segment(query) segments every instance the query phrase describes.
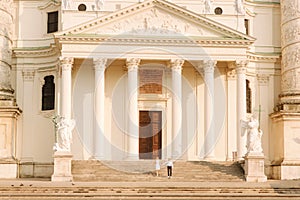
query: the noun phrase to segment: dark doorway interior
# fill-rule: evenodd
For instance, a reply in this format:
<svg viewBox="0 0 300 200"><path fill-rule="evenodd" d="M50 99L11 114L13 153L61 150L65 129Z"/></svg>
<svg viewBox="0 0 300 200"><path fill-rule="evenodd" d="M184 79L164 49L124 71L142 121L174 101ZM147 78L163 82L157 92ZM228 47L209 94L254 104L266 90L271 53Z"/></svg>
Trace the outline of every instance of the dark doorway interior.
<svg viewBox="0 0 300 200"><path fill-rule="evenodd" d="M139 114L139 158L142 159L156 159L157 156L161 160L162 135L162 112L160 111L140 111Z"/></svg>

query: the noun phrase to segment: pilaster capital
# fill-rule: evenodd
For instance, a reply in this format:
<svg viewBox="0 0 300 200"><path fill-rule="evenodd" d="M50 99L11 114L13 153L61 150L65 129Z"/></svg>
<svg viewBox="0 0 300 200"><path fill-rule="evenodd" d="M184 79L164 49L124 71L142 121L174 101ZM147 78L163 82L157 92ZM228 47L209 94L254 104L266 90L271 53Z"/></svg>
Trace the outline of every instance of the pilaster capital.
<svg viewBox="0 0 300 200"><path fill-rule="evenodd" d="M31 69L24 69L22 72L22 74L24 81L33 81L34 79L35 74L35 70Z"/></svg>
<svg viewBox="0 0 300 200"><path fill-rule="evenodd" d="M236 60L235 62L236 66L236 70L237 74L242 74L246 73L246 68L249 62L248 60Z"/></svg>
<svg viewBox="0 0 300 200"><path fill-rule="evenodd" d="M231 69L231 70L227 72L227 78L228 80L232 80L236 78L236 70L235 69Z"/></svg>
<svg viewBox="0 0 300 200"><path fill-rule="evenodd" d="M213 60L204 60L202 61L203 67L204 74L205 73L213 73L217 63L217 61Z"/></svg>
<svg viewBox="0 0 300 200"><path fill-rule="evenodd" d="M105 70L107 63L108 59L106 58L93 58L93 61L95 70Z"/></svg>
<svg viewBox="0 0 300 200"><path fill-rule="evenodd" d="M171 59L170 62L170 66L172 69L173 70L182 70L182 67L185 61L182 59Z"/></svg>
<svg viewBox="0 0 300 200"><path fill-rule="evenodd" d="M127 58L126 61L126 66L128 70L137 70L140 63L141 59L137 58Z"/></svg>
<svg viewBox="0 0 300 200"><path fill-rule="evenodd" d="M256 76L258 77L257 78L259 85L267 85L269 81L269 76L265 74L260 74Z"/></svg>
<svg viewBox="0 0 300 200"><path fill-rule="evenodd" d="M63 71L65 70L69 70L73 67L74 59L73 57L61 57L59 58L60 60L60 64Z"/></svg>

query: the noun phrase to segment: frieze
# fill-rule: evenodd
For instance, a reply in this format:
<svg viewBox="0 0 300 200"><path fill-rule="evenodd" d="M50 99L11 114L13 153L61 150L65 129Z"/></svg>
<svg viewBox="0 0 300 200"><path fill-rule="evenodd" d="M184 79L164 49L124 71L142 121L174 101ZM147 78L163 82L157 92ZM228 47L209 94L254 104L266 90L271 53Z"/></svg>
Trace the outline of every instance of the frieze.
<svg viewBox="0 0 300 200"><path fill-rule="evenodd" d="M182 18L175 17L160 11L159 9L153 8L150 10L126 19L119 22L114 23L107 26L104 26L100 29L96 31L96 34L109 34L113 35L120 34L124 34L128 33L136 35L179 35L177 34L184 35L195 35L200 36L205 35L205 31L193 24L187 22L181 19ZM207 35L212 33L206 33Z"/></svg>

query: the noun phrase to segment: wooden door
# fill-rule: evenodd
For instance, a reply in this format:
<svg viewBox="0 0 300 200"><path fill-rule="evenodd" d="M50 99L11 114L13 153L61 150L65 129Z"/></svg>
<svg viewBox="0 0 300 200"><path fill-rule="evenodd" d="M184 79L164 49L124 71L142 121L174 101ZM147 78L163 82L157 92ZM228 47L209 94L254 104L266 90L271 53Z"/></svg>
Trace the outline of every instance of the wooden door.
<svg viewBox="0 0 300 200"><path fill-rule="evenodd" d="M156 156L157 157L161 158L161 154L162 140L161 142L162 134L162 122L161 124L162 115L161 111L140 111L139 116L139 158L142 159L156 159Z"/></svg>

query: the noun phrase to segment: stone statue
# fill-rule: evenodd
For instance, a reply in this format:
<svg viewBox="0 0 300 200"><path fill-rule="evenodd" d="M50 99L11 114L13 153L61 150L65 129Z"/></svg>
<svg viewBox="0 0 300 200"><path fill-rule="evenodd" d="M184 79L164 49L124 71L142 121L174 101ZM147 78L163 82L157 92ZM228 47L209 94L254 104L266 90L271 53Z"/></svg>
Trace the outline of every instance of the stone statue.
<svg viewBox="0 0 300 200"><path fill-rule="evenodd" d="M244 2L243 1L245 0L237 0L235 1L236 7L236 9L237 13L242 14L246 13L245 12L244 7Z"/></svg>
<svg viewBox="0 0 300 200"><path fill-rule="evenodd" d="M64 0L62 1L63 7L63 9L70 9L71 6L70 1L72 0Z"/></svg>
<svg viewBox="0 0 300 200"><path fill-rule="evenodd" d="M212 12L212 4L211 0L206 0L204 1L205 9L205 14L211 14Z"/></svg>
<svg viewBox="0 0 300 200"><path fill-rule="evenodd" d="M104 4L104 0L95 0L96 8L97 10L101 10Z"/></svg>
<svg viewBox="0 0 300 200"><path fill-rule="evenodd" d="M72 130L74 129L75 125L75 121L71 119L66 119L62 117L58 118L56 123L55 123L57 134L57 140L53 148L56 151L69 151L71 150L72 134Z"/></svg>
<svg viewBox="0 0 300 200"><path fill-rule="evenodd" d="M259 126L258 120L251 117L250 118L248 121L243 121L243 128L244 126L247 130L247 153L253 152L258 153L262 153L262 147L261 140L263 132L258 128Z"/></svg>

